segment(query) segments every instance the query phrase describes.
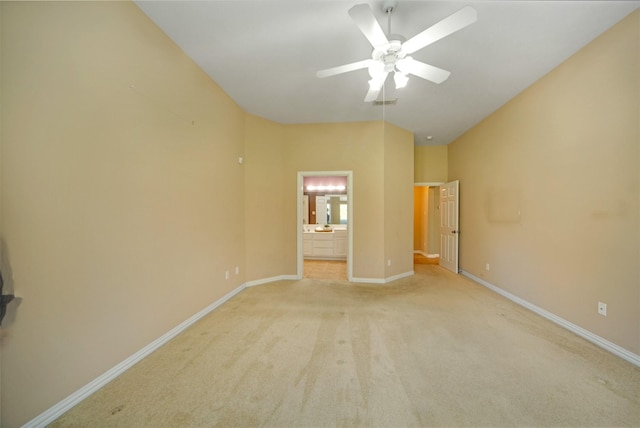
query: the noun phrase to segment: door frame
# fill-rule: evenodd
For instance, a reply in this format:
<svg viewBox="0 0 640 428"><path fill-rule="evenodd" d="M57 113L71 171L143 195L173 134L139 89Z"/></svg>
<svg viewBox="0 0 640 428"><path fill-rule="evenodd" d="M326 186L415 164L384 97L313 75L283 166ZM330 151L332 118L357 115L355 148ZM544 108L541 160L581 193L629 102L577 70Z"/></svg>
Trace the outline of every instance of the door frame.
<svg viewBox="0 0 640 428"><path fill-rule="evenodd" d="M297 279L302 279L304 270L303 239L303 226L302 201L304 192L303 185L305 177L324 176L347 176L347 215L348 219L347 226L347 278L351 283L353 276L353 230L354 226L353 207L353 171L298 171L297 174L297 228Z"/></svg>

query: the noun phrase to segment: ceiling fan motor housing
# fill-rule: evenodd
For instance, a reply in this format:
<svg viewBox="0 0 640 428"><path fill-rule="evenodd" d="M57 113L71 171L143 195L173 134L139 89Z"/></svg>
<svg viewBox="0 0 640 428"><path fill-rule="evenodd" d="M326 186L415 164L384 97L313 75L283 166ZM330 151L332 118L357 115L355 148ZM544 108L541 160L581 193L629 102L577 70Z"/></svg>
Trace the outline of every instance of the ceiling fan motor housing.
<svg viewBox="0 0 640 428"><path fill-rule="evenodd" d="M399 60L403 59L406 55L402 50L402 45L405 41L404 37L397 35L391 35L388 43L383 45L374 47L372 54L373 63L369 66L369 74L373 77L379 76L382 73L388 73L396 71L396 65Z"/></svg>

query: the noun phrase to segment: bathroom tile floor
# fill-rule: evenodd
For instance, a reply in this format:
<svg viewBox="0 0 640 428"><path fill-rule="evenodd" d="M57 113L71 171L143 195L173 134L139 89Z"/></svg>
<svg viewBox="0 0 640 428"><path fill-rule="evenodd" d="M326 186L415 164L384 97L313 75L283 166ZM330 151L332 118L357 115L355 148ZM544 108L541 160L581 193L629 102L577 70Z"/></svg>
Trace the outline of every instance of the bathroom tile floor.
<svg viewBox="0 0 640 428"><path fill-rule="evenodd" d="M347 280L346 265L346 261L322 260L304 260L304 278L319 279Z"/></svg>

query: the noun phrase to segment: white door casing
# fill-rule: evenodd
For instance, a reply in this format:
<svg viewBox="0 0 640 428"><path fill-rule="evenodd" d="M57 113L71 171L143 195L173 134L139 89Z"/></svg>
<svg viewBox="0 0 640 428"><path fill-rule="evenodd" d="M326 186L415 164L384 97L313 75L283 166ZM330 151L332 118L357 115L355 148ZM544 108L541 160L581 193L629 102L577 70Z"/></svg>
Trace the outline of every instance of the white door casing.
<svg viewBox="0 0 640 428"><path fill-rule="evenodd" d="M440 186L440 238L441 242L440 255L440 266L458 274L458 257L459 235L459 181L456 180Z"/></svg>
<svg viewBox="0 0 640 428"><path fill-rule="evenodd" d="M354 219L353 194L353 171L297 171L297 224L299 225L297 232L297 273L295 277L298 279L303 279L304 262L303 245L303 201L304 191L303 187L304 177L321 176L347 176L347 237L346 248L347 270L347 280L352 282L353 276L353 232L355 225Z"/></svg>

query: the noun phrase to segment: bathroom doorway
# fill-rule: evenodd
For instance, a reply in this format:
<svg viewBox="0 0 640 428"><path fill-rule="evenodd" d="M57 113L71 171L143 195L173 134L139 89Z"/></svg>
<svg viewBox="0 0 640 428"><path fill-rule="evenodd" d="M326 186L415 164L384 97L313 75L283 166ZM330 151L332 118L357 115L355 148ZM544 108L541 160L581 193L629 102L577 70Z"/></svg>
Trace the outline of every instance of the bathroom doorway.
<svg viewBox="0 0 640 428"><path fill-rule="evenodd" d="M439 197L439 183L416 184L414 186L414 264L439 264L440 248L439 221L440 216Z"/></svg>
<svg viewBox="0 0 640 428"><path fill-rule="evenodd" d="M341 279L351 281L353 269L352 263L353 247L353 171L298 171L297 210L297 277L301 279L306 276L314 278Z"/></svg>

